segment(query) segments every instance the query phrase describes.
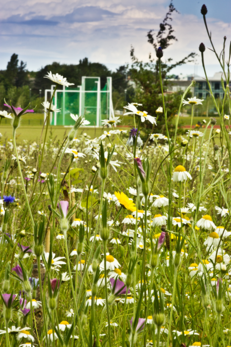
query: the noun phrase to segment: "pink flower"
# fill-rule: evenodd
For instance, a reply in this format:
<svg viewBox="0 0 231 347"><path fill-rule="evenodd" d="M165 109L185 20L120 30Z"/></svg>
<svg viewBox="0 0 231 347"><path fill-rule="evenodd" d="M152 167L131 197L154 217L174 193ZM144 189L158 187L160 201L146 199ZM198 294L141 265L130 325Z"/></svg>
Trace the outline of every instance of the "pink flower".
<svg viewBox="0 0 231 347"><path fill-rule="evenodd" d="M59 203L63 214L64 218L66 218L69 205L68 201L60 201L60 203Z"/></svg>

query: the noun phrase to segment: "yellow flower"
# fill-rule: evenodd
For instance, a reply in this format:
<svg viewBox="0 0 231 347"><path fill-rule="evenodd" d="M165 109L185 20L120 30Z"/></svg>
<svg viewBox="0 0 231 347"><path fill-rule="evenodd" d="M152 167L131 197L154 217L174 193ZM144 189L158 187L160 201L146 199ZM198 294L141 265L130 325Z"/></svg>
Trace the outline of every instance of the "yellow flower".
<svg viewBox="0 0 231 347"><path fill-rule="evenodd" d="M114 193L121 205L125 207L127 209L133 212L137 209L136 208L134 202L126 196L123 192L119 193L120 192L116 192Z"/></svg>

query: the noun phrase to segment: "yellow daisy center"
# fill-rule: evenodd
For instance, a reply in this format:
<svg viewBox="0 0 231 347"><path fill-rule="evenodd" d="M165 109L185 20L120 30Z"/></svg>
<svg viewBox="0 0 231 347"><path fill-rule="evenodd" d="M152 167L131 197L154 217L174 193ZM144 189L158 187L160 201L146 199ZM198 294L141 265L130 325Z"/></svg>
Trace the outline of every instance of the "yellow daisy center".
<svg viewBox="0 0 231 347"><path fill-rule="evenodd" d="M80 262L79 260L79 264L85 264L85 260L81 260Z"/></svg>
<svg viewBox="0 0 231 347"><path fill-rule="evenodd" d="M153 217L155 218L162 217L162 215L161 214L157 214Z"/></svg>
<svg viewBox="0 0 231 347"><path fill-rule="evenodd" d="M121 270L116 268L115 270L114 268L114 272L116 272L119 276L123 273L122 272Z"/></svg>
<svg viewBox="0 0 231 347"><path fill-rule="evenodd" d="M212 219L210 215L204 215L202 218L206 220L212 221Z"/></svg>
<svg viewBox="0 0 231 347"><path fill-rule="evenodd" d="M201 346L201 342L195 342L191 345L194 346Z"/></svg>
<svg viewBox="0 0 231 347"><path fill-rule="evenodd" d="M189 266L192 267L197 267L199 266L195 263L193 263Z"/></svg>
<svg viewBox="0 0 231 347"><path fill-rule="evenodd" d="M192 104L197 104L197 101L193 100L191 100L187 103Z"/></svg>
<svg viewBox="0 0 231 347"><path fill-rule="evenodd" d="M27 334L25 335L30 335L30 332L26 331L27 330L23 330L19 333Z"/></svg>
<svg viewBox="0 0 231 347"><path fill-rule="evenodd" d="M160 289L162 293L165 293L165 289L161 288Z"/></svg>
<svg viewBox="0 0 231 347"><path fill-rule="evenodd" d="M181 165L179 165L175 168L174 172L182 172L186 171L185 167Z"/></svg>
<svg viewBox="0 0 231 347"><path fill-rule="evenodd" d="M152 319L152 316L148 316L147 319Z"/></svg>
<svg viewBox="0 0 231 347"><path fill-rule="evenodd" d="M114 257L111 255L107 255L106 257L106 261L110 262L110 263L114 262Z"/></svg>
<svg viewBox="0 0 231 347"><path fill-rule="evenodd" d="M70 324L66 321L63 321L59 324L64 325L68 325Z"/></svg>
<svg viewBox="0 0 231 347"><path fill-rule="evenodd" d="M223 261L223 257L220 255L219 254L216 258L217 263L221 263Z"/></svg>
<svg viewBox="0 0 231 347"><path fill-rule="evenodd" d="M209 237L216 239L220 238L219 237L219 235L215 232L213 232L209 234Z"/></svg>
<svg viewBox="0 0 231 347"><path fill-rule="evenodd" d="M48 330L47 334L49 335L53 333L53 330L51 329L49 330Z"/></svg>
<svg viewBox="0 0 231 347"><path fill-rule="evenodd" d="M75 221L81 221L81 219L77 218L75 218Z"/></svg>

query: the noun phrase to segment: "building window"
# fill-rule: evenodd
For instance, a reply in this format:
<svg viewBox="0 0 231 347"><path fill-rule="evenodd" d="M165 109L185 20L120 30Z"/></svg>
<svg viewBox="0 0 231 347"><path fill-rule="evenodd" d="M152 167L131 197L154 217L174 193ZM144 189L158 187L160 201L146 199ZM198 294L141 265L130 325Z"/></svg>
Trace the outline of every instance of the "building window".
<svg viewBox="0 0 231 347"><path fill-rule="evenodd" d="M210 97L210 93L206 93L206 98Z"/></svg>
<svg viewBox="0 0 231 347"><path fill-rule="evenodd" d="M198 82L198 89L201 90L202 90L203 84L203 82Z"/></svg>
<svg viewBox="0 0 231 347"><path fill-rule="evenodd" d="M215 93L214 95L216 99L220 98L220 94L219 93Z"/></svg>
<svg viewBox="0 0 231 347"><path fill-rule="evenodd" d="M202 98L203 96L203 94L202 93L198 93L198 98Z"/></svg>
<svg viewBox="0 0 231 347"><path fill-rule="evenodd" d="M220 88L220 82L215 82L215 90L219 90Z"/></svg>

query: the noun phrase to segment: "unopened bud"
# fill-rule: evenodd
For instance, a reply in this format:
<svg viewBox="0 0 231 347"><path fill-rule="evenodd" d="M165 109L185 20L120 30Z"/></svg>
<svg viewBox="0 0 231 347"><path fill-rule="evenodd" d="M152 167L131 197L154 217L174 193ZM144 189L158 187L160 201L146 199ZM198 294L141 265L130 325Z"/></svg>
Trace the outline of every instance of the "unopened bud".
<svg viewBox="0 0 231 347"><path fill-rule="evenodd" d="M97 170L97 167L93 166L91 170L93 171L91 172L97 172L98 168Z"/></svg>
<svg viewBox="0 0 231 347"><path fill-rule="evenodd" d="M25 230L21 230L19 234L21 237L24 237L26 234Z"/></svg>
<svg viewBox="0 0 231 347"><path fill-rule="evenodd" d="M3 288L2 286L3 292L8 292L10 288L10 280L4 280L3 283Z"/></svg>
<svg viewBox="0 0 231 347"><path fill-rule="evenodd" d="M87 315L83 314L81 320L82 324L84 325L88 324L88 320Z"/></svg>
<svg viewBox="0 0 231 347"><path fill-rule="evenodd" d="M148 181L147 183L146 181L142 183L142 191L145 197L146 196L149 194L149 188Z"/></svg>
<svg viewBox="0 0 231 347"><path fill-rule="evenodd" d="M109 229L107 228L102 228L100 232L101 239L102 238L104 241L108 240L109 236Z"/></svg>
<svg viewBox="0 0 231 347"><path fill-rule="evenodd" d="M158 262L158 254L153 254L151 260L151 267L154 268L157 266Z"/></svg>
<svg viewBox="0 0 231 347"><path fill-rule="evenodd" d="M219 146L218 145L214 145L214 151L218 151L219 150Z"/></svg>
<svg viewBox="0 0 231 347"><path fill-rule="evenodd" d="M205 50L205 46L202 42L199 46L199 51L203 53Z"/></svg>
<svg viewBox="0 0 231 347"><path fill-rule="evenodd" d="M207 13L207 11L208 13L207 8L205 4L203 6L202 4L201 13L204 17Z"/></svg>
<svg viewBox="0 0 231 347"><path fill-rule="evenodd" d="M162 313L157 313L159 314L155 314L154 317L154 321L157 326L162 326L165 320L165 315Z"/></svg>
<svg viewBox="0 0 231 347"><path fill-rule="evenodd" d="M160 46L157 50L156 55L158 59L159 57L159 59L163 57L163 52L161 47Z"/></svg>
<svg viewBox="0 0 231 347"><path fill-rule="evenodd" d="M28 281L30 280L27 280L23 282L23 284L24 288L27 293L30 293L32 289L31 286L30 282Z"/></svg>
<svg viewBox="0 0 231 347"><path fill-rule="evenodd" d="M98 263L97 259L93 259L92 266L93 271L95 272L97 269L99 264Z"/></svg>
<svg viewBox="0 0 231 347"><path fill-rule="evenodd" d="M181 146L184 147L188 144L188 140L185 139L181 141Z"/></svg>
<svg viewBox="0 0 231 347"><path fill-rule="evenodd" d="M81 254L82 250L83 243L78 243L77 250L77 254Z"/></svg>
<svg viewBox="0 0 231 347"><path fill-rule="evenodd" d="M33 167L32 172L34 175L37 171L37 169L35 168L34 169Z"/></svg>
<svg viewBox="0 0 231 347"><path fill-rule="evenodd" d="M11 308L5 308L4 312L5 311L4 313L5 315L5 320L8 321L11 319Z"/></svg>
<svg viewBox="0 0 231 347"><path fill-rule="evenodd" d="M113 303L115 299L115 295L111 294L108 299L109 304L112 304Z"/></svg>
<svg viewBox="0 0 231 347"><path fill-rule="evenodd" d="M221 302L221 300L217 300L216 303L216 310L219 315L223 310L222 300Z"/></svg>
<svg viewBox="0 0 231 347"><path fill-rule="evenodd" d="M56 307L56 299L54 298L50 298L49 302L49 306L51 310L54 310Z"/></svg>
<svg viewBox="0 0 231 347"><path fill-rule="evenodd" d="M210 304L210 298L208 294L206 294L205 296L204 294L203 301L204 307L207 308Z"/></svg>
<svg viewBox="0 0 231 347"><path fill-rule="evenodd" d="M62 232L63 230L64 235L65 235L69 228L69 223L67 219L68 218L62 218L60 221L60 228Z"/></svg>
<svg viewBox="0 0 231 347"><path fill-rule="evenodd" d="M214 125L216 124L216 119L215 118L211 118L211 124Z"/></svg>
<svg viewBox="0 0 231 347"><path fill-rule="evenodd" d="M100 175L103 180L107 178L107 167L101 167L100 171Z"/></svg>
<svg viewBox="0 0 231 347"><path fill-rule="evenodd" d="M35 245L34 248L34 252L37 257L40 257L43 253L43 245Z"/></svg>

